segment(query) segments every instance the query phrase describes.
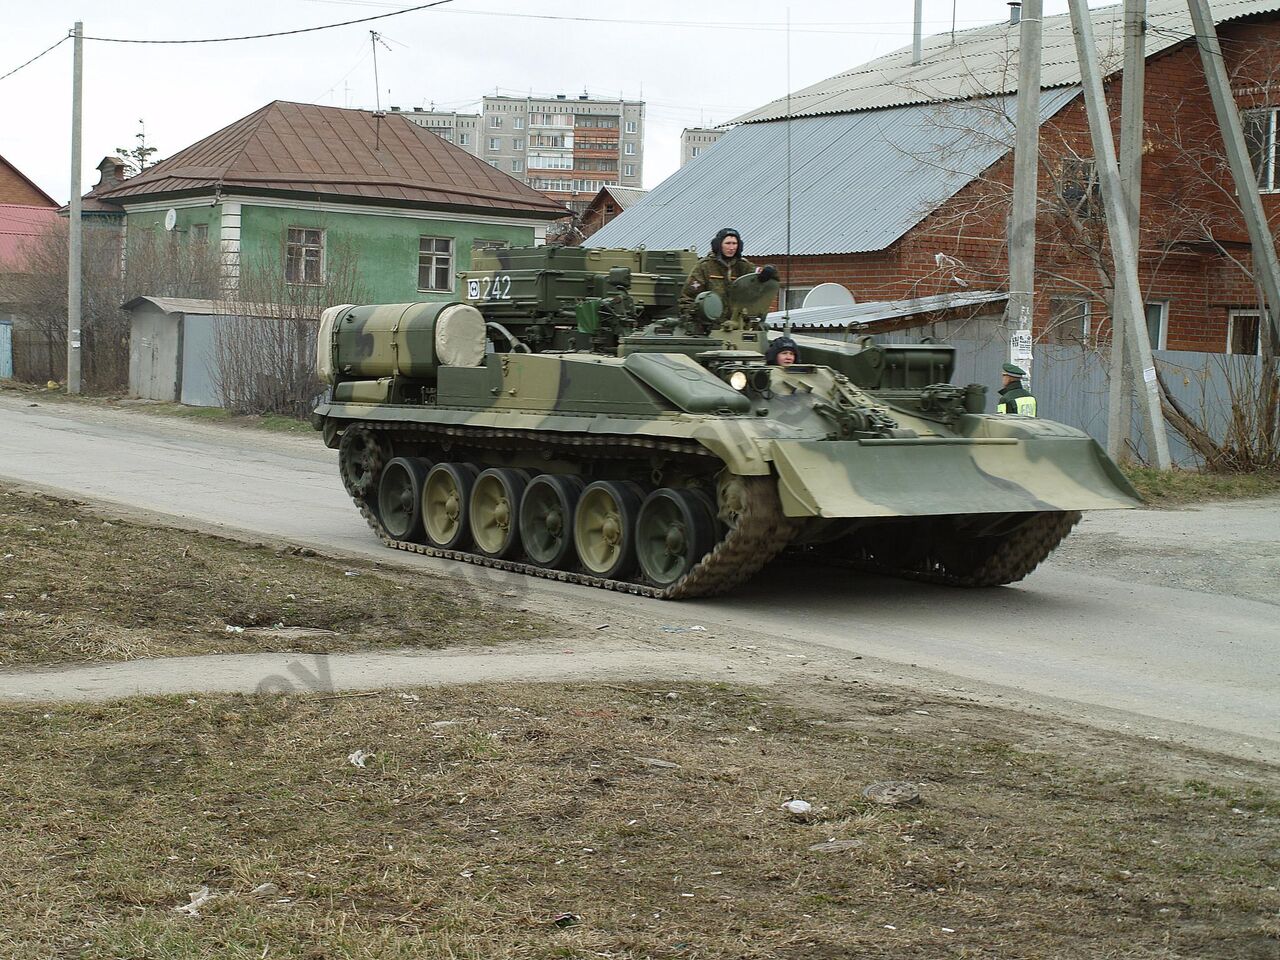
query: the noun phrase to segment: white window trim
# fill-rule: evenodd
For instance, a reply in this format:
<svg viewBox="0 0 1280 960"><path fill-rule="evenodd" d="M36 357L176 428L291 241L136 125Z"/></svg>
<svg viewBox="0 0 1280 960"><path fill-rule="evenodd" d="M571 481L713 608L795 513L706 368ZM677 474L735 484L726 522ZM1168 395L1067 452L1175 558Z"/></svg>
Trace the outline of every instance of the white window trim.
<svg viewBox="0 0 1280 960"><path fill-rule="evenodd" d="M1170 304L1170 300L1153 300L1144 303L1144 323L1145 321L1145 308L1158 305L1161 309L1159 342L1150 344L1152 350L1167 350Z"/></svg>
<svg viewBox="0 0 1280 960"><path fill-rule="evenodd" d="M1239 316L1257 317L1259 326L1257 348L1254 353L1244 355L1260 355L1262 342L1262 311L1256 308L1240 308L1229 310L1225 350L1226 354L1235 354L1232 348L1235 319Z"/></svg>
<svg viewBox="0 0 1280 960"><path fill-rule="evenodd" d="M1280 113L1280 107L1266 107L1242 111L1241 121L1247 120L1249 116L1264 113L1268 114L1268 141L1270 148L1266 161L1266 174L1265 181L1267 185L1259 184L1259 192L1265 194L1280 193L1280 180L1277 176L1276 161L1277 146L1276 142L1277 128L1277 117Z"/></svg>
<svg viewBox="0 0 1280 960"><path fill-rule="evenodd" d="M287 286L323 286L325 281L327 260L327 229L312 226L288 225L286 229L286 239L284 255L285 281ZM319 247L320 256L319 261L319 273L320 279L316 281L298 280L289 280L287 276L288 264L289 232L294 230L307 231L315 231L320 234ZM305 256L303 262L303 273L305 277ZM305 248L308 244L301 244Z"/></svg>
<svg viewBox="0 0 1280 960"><path fill-rule="evenodd" d="M419 235L419 244L417 270L419 279L421 278L422 260L421 242L428 239L433 240L447 240L449 244L449 285L445 288L438 288L417 286L418 291L422 293L453 293L455 288L456 258L457 238L426 235ZM435 273L434 250L432 256L432 264L430 268L431 276Z"/></svg>

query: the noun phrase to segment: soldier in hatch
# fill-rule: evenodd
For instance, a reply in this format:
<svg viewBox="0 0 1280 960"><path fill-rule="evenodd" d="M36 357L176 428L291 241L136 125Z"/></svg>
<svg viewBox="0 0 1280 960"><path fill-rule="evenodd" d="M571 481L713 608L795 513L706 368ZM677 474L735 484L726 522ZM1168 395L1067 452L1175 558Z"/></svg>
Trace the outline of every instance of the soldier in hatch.
<svg viewBox="0 0 1280 960"><path fill-rule="evenodd" d="M788 336L784 335L776 338L771 342L766 354L766 363L785 367L797 363L799 356L799 349L795 341Z"/></svg>
<svg viewBox="0 0 1280 960"><path fill-rule="evenodd" d="M777 276L777 271L773 266L758 267L742 257L742 242L738 231L731 228L724 228L717 232L711 243L711 252L700 260L691 273L684 287L679 300L680 315L687 319L692 318L696 299L698 295L708 291L716 293L727 306L729 302L729 286L734 280L753 272L760 273L763 280L769 280Z"/></svg>

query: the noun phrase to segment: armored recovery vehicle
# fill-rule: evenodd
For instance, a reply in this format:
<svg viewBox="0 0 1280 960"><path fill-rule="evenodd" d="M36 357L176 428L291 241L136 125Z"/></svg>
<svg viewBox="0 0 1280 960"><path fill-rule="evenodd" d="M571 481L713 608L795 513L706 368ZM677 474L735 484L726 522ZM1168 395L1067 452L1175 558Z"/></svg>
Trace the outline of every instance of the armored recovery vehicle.
<svg viewBox="0 0 1280 960"><path fill-rule="evenodd" d="M716 594L742 583L784 550L800 550L822 562L963 586L996 586L1021 579L1052 551L1087 509L1134 507L1138 497L1096 443L1078 430L1045 419L985 414L985 387L951 385L955 349L942 344L855 344L798 336L802 363L770 367L762 356L770 335L760 319L776 297L777 283L754 274L734 282L726 304L704 292L691 316L677 311L679 292L696 256L690 251L638 251L537 247L479 253L457 302L332 307L321 318L318 368L330 391L312 417L328 446L338 448L341 480L370 526L388 545L417 552L671 600Z"/></svg>

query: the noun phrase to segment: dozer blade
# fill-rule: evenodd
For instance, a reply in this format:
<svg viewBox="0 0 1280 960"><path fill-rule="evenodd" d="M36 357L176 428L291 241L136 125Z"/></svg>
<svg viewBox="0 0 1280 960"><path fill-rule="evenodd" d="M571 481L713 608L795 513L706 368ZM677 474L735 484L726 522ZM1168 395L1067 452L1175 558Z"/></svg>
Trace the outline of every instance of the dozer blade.
<svg viewBox="0 0 1280 960"><path fill-rule="evenodd" d="M1135 508L1141 504L1139 496L1094 440L1081 437L1056 437L1030 440L946 438L877 439L843 441L773 440L773 455L784 514L791 517L850 518Z"/></svg>

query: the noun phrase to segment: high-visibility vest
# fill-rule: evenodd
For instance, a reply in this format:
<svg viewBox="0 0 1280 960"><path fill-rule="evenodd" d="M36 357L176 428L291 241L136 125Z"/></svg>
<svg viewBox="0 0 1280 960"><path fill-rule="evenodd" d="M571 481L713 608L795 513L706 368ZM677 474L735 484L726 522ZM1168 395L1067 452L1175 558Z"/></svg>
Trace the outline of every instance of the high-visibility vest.
<svg viewBox="0 0 1280 960"><path fill-rule="evenodd" d="M1019 397L1014 400L1017 414L1034 417L1037 415L1037 405L1035 397L1028 395L1029 396Z"/></svg>

